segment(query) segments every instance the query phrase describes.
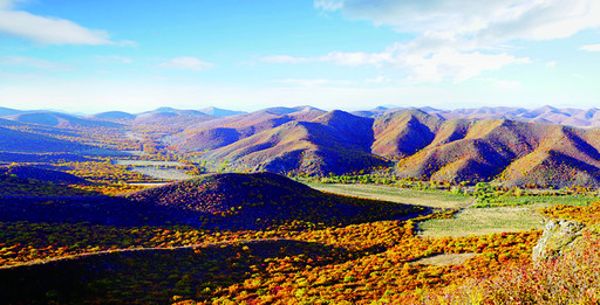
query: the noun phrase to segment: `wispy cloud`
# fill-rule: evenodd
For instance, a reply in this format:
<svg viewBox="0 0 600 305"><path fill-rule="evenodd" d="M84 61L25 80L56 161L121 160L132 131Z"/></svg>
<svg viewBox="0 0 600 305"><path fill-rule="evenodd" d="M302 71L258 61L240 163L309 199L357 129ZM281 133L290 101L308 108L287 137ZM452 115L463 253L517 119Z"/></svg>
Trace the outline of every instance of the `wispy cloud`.
<svg viewBox="0 0 600 305"><path fill-rule="evenodd" d="M363 0L314 0L315 7L325 10L339 10L352 18L368 20L378 25L388 25L401 32L421 33L426 35L465 40L478 40L482 42L492 43L516 39L544 40L568 37L583 30L600 27L600 3L596 0L552 0L540 1L500 0L480 1L458 0L421 1Z"/></svg>
<svg viewBox="0 0 600 305"><path fill-rule="evenodd" d="M580 48L581 50L589 52L600 52L600 44L591 44L589 45L585 45Z"/></svg>
<svg viewBox="0 0 600 305"><path fill-rule="evenodd" d="M180 57L176 57L169 60L160 64L161 67L168 68L186 70L196 71L200 71L205 70L210 68L214 65L198 58L189 56L182 56Z"/></svg>
<svg viewBox="0 0 600 305"><path fill-rule="evenodd" d="M49 70L63 68L64 66L60 64L53 62L41 59L29 57L19 56L10 56L6 57L0 57L0 66L10 66L25 67L39 69Z"/></svg>
<svg viewBox="0 0 600 305"><path fill-rule="evenodd" d="M262 62L278 64L296 64L310 62L316 60L313 58L307 57L303 57L288 55L272 55L268 56L265 56L261 58Z"/></svg>
<svg viewBox="0 0 600 305"><path fill-rule="evenodd" d="M129 57L122 56L116 55L111 55L109 56L97 56L96 58L100 61L106 63L130 64L133 63L133 59Z"/></svg>
<svg viewBox="0 0 600 305"><path fill-rule="evenodd" d="M344 5L344 1L342 0L315 0L314 3L314 7L321 10L328 11L335 11L341 9Z"/></svg>
<svg viewBox="0 0 600 305"><path fill-rule="evenodd" d="M0 33L3 33L33 41L37 43L59 45L89 45L132 44L132 42L117 42L112 40L108 32L101 30L89 29L69 20L55 17L39 16L20 10L14 8L15 1L7 0L0 0Z"/></svg>
<svg viewBox="0 0 600 305"><path fill-rule="evenodd" d="M461 51L445 47L433 47L429 49L423 49L412 44L397 44L381 52L370 53L366 52L332 52L322 56L312 57L298 57L283 55L268 57L265 61L270 63L291 64L318 62L330 63L345 66L359 66L363 65L380 66L389 66L406 70L411 81L428 82L436 82L447 80L458 82L472 78L486 71L498 70L508 65L530 63L530 58L513 56L505 53L487 53L476 51ZM271 60L274 58L279 60Z"/></svg>
<svg viewBox="0 0 600 305"><path fill-rule="evenodd" d="M281 64L296 64L326 62L347 66L377 65L392 61L389 54L384 52L380 53L356 52L331 52L322 56L307 57L288 55L275 55L262 57L261 61L268 63Z"/></svg>
<svg viewBox="0 0 600 305"><path fill-rule="evenodd" d="M291 78L287 79L283 79L274 81L277 83L288 85L306 87L332 86L343 86L352 84L352 82L347 80L342 80L320 79L300 79Z"/></svg>
<svg viewBox="0 0 600 305"><path fill-rule="evenodd" d="M536 1L508 0L475 1L463 0L413 1L373 0L314 0L314 7L323 11L339 11L349 18L371 21L375 26L389 26L399 32L415 34L415 39L395 44L380 52L332 52L322 56L293 58L286 58L286 63L325 62L352 66L363 65L388 66L403 69L410 80L435 82L445 80L457 82L473 78L487 71L499 70L508 65L530 63L530 58L510 54L507 45L514 41L526 41L549 40L569 37L584 30L600 28L600 2L595 0L558 0ZM587 51L600 51L600 45L589 45L581 48Z"/></svg>

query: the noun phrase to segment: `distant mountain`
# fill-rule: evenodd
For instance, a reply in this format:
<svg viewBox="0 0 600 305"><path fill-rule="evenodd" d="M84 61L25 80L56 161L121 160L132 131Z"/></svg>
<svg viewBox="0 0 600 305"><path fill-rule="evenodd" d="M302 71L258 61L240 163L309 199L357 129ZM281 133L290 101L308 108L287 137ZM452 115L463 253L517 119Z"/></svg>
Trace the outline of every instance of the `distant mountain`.
<svg viewBox="0 0 600 305"><path fill-rule="evenodd" d="M426 211L422 208L338 196L321 192L282 176L270 173L236 174L223 174L207 175L197 179L180 182L161 187L144 190L127 196L131 201L186 210L203 214L200 219L204 226L234 229L242 228L247 229L263 228L276 224L297 220L331 224L352 223L383 218L394 219L413 213L422 213Z"/></svg>
<svg viewBox="0 0 600 305"><path fill-rule="evenodd" d="M225 117L238 115L247 113L243 111L238 111L225 109L214 107L208 107L206 108L200 109L200 111L211 116L216 117Z"/></svg>
<svg viewBox="0 0 600 305"><path fill-rule="evenodd" d="M400 177L445 181L471 181L496 180L507 185L563 186L576 184L589 185L600 185L600 135L597 129L581 129L543 122L521 119L494 118L500 114L524 117L529 114L533 117L550 113L564 113L565 110L546 108L533 111L517 108L482 108L474 110L458 110L452 114L432 108L386 109L374 117L359 116L341 111L324 112L317 109L272 108L248 114L201 123L180 134L173 148L184 151L204 151L203 158L219 163L226 160L235 166L252 170L264 170L278 173L297 172L314 174L347 173L389 164L389 160L397 161L396 174ZM592 110L587 112L590 119L597 114Z"/></svg>
<svg viewBox="0 0 600 305"><path fill-rule="evenodd" d="M204 157L211 160L229 160L234 165L250 168L254 170L264 170L277 173L296 172L315 174L335 173L339 174L386 165L386 161L370 152L370 146L373 141L372 119L359 117L346 112L336 110L322 115L310 121L291 121L274 128L265 130L226 146L210 151Z"/></svg>
<svg viewBox="0 0 600 305"><path fill-rule="evenodd" d="M177 131L182 130L191 125L215 119L216 118L197 110L181 110L168 107L164 107L151 111L139 113L133 121L133 125L139 128L150 130L160 130Z"/></svg>
<svg viewBox="0 0 600 305"><path fill-rule="evenodd" d="M466 109L446 110L431 109L425 111L431 114L438 114L448 119L506 119L549 124L558 124L579 127L600 127L600 109L596 108L586 109L581 109L569 108L561 109L550 106L545 106L540 108L532 109L505 107L486 107Z"/></svg>
<svg viewBox="0 0 600 305"><path fill-rule="evenodd" d="M434 133L441 124L444 119L431 115L419 110L407 110L381 114L376 120L373 127L375 136L375 140L372 146L373 152L386 157L395 159L405 157L415 153L429 144L433 139L435 135Z"/></svg>
<svg viewBox="0 0 600 305"><path fill-rule="evenodd" d="M4 117L7 119L22 123L32 124L64 128L72 128L87 127L91 128L106 127L111 127L113 128L121 126L119 124L115 123L79 117L62 113L49 111L38 111L34 112L23 112L18 114Z"/></svg>
<svg viewBox="0 0 600 305"><path fill-rule="evenodd" d="M8 108L2 107L0 107L0 117L12 115L18 114L22 112L23 111Z"/></svg>
<svg viewBox="0 0 600 305"><path fill-rule="evenodd" d="M178 135L173 145L177 150L186 151L201 151L213 149L225 146L263 131L271 129L292 121L310 120L322 115L324 111L311 107L298 107L294 108L271 108L246 114L212 120L208 122L202 122L188 127L185 131Z"/></svg>
<svg viewBox="0 0 600 305"><path fill-rule="evenodd" d="M24 132L0 127L0 151L11 152L74 152L90 150L92 147L81 144L32 133Z"/></svg>
<svg viewBox="0 0 600 305"><path fill-rule="evenodd" d="M598 131L578 129L570 127L522 122L504 119L500 120L455 120L445 121L436 128L424 131L429 143L415 153L400 160L396 170L397 174L401 177L443 181L471 181L496 180L509 185L530 185L559 187L576 184L591 186L600 186L600 143L597 139Z"/></svg>
<svg viewBox="0 0 600 305"><path fill-rule="evenodd" d="M92 118L104 120L111 120L115 121L126 120L132 120L136 118L136 116L132 114L126 112L118 111L107 111L109 112L104 112L93 115Z"/></svg>

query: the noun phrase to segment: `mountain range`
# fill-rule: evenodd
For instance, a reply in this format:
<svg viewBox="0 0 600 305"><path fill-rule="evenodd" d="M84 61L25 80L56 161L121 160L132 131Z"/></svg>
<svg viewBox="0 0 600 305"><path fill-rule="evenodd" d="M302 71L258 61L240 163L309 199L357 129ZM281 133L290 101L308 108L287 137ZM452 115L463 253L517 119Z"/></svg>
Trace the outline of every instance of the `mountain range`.
<svg viewBox="0 0 600 305"><path fill-rule="evenodd" d="M327 111L308 106L270 108L248 113L212 108L201 110L183 110L164 108L137 114L114 111L84 117L47 111L22 111L0 108L0 135L0 150L28 152L42 146L48 151L71 152L71 147L60 150L61 145L78 145L74 143L59 143L60 139L34 134L28 135L21 126L47 126L61 130L81 128L129 130L151 136L170 150L185 154L191 153L215 164L225 162L239 170L277 172L275 173L340 174L391 166L398 177L452 182L494 180L509 185L563 186L576 185L600 186L600 109L559 109L548 106L531 110L507 107L447 110L429 108L392 108L378 107L367 111L347 112L339 110ZM19 123L22 128L14 130Z"/></svg>

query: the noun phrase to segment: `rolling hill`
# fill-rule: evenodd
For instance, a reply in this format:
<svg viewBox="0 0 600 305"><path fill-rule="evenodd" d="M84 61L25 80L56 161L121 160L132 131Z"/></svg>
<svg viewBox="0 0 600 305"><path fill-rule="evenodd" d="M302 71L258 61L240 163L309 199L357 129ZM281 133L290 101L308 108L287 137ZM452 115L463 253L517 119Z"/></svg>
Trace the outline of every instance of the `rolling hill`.
<svg viewBox="0 0 600 305"><path fill-rule="evenodd" d="M226 146L210 151L203 156L207 159L216 161L221 160L228 160L235 166L261 171L262 170L279 173L295 172L300 173L319 174L334 173L339 174L387 165L386 161L370 152L370 147L373 140L372 119L359 117L342 111L333 111L321 115L310 121L291 121L275 128L266 130Z"/></svg>
<svg viewBox="0 0 600 305"><path fill-rule="evenodd" d="M195 151L203 151L223 147L245 138L252 136L263 131L275 128L281 125L292 121L309 120L315 118L324 113L324 111L311 107L298 107L294 108L276 107L231 117L227 117L201 123L188 127L185 131L178 135L177 139L172 144L175 149L186 152Z"/></svg>
<svg viewBox="0 0 600 305"><path fill-rule="evenodd" d="M136 118L136 115L130 113L119 111L110 111L106 112L98 113L90 117L96 119L114 121L125 121L132 120Z"/></svg>
<svg viewBox="0 0 600 305"><path fill-rule="evenodd" d="M522 119L495 118L501 114L511 113L515 116L526 117L528 112L533 117L557 110L549 109L528 110L509 108L482 108L474 110L456 110L452 115L433 108L417 109L413 108L399 109L378 108L356 115L341 111L326 112L311 107L295 108L278 107L198 124L178 135L172 147L183 152L202 151L205 159L218 163L226 160L239 169L280 173L337 174L355 172L389 164L389 159L398 162L396 173L399 177L448 181L466 181L497 180L508 185L562 186L575 184L596 185L600 178L596 169L600 166L597 150L600 145L595 129L583 129Z"/></svg>
<svg viewBox="0 0 600 305"><path fill-rule="evenodd" d="M565 108L562 109L550 106L545 106L534 109L530 109L509 107L486 107L466 109L446 110L442 110L430 108L425 111L431 114L436 114L448 119L507 119L548 124L558 124L576 127L595 128L600 126L600 109L596 108L587 109Z"/></svg>
<svg viewBox="0 0 600 305"><path fill-rule="evenodd" d="M89 184L86 180L70 174L58 171L46 169L38 167L30 166L19 165L17 166L12 166L0 167L0 174L14 177L20 179L33 179L39 181L50 182L56 184L64 185L75 184Z"/></svg>
<svg viewBox="0 0 600 305"><path fill-rule="evenodd" d="M161 187L144 190L127 196L129 200L144 204L155 204L204 214L202 226L225 228L264 228L272 225L295 221L319 222L328 224L353 223L384 218L389 219L398 219L413 213L426 213L425 208L344 197L320 192L283 176L270 173L238 174L231 173L207 175L197 179L184 181Z"/></svg>
<svg viewBox="0 0 600 305"><path fill-rule="evenodd" d="M600 164L600 155L597 150L598 144L596 139L597 131L578 129L566 126L528 123L503 119L505 120L474 120L470 121L458 120L445 121L438 130L430 144L412 155L401 160L398 164L396 171L400 177L410 177L443 181L476 181L496 179L508 185L529 185L562 187L573 184L595 186L600 180L598 168Z"/></svg>
<svg viewBox="0 0 600 305"><path fill-rule="evenodd" d="M188 126L215 119L213 117L200 111L192 110L181 110L168 107L163 107L155 110L137 114L135 118L132 122L132 125L139 130L160 131L176 132L184 130Z"/></svg>
<svg viewBox="0 0 600 305"><path fill-rule="evenodd" d="M12 115L15 115L21 113L22 111L14 109L4 107L0 107L0 117Z"/></svg>
<svg viewBox="0 0 600 305"><path fill-rule="evenodd" d="M0 151L9 152L33 152L37 153L52 152L78 152L92 149L92 147L77 143L27 132L19 131L0 127Z"/></svg>
<svg viewBox="0 0 600 305"><path fill-rule="evenodd" d="M208 107L206 108L200 109L200 111L206 114L210 115L214 117L225 117L238 115L247 113L243 111L238 111L213 107Z"/></svg>
<svg viewBox="0 0 600 305"><path fill-rule="evenodd" d="M47 111L39 111L35 112L25 112L14 115L6 116L5 119L11 120L22 123L64 128L79 128L83 127L88 128L95 128L106 127L115 128L120 126L120 124L75 116L57 112Z"/></svg>

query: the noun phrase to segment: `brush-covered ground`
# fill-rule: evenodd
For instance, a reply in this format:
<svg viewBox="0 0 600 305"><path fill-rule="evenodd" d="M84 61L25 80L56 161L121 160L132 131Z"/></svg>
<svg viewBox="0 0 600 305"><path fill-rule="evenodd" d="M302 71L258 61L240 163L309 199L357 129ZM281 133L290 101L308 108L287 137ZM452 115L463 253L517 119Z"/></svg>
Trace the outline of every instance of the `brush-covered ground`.
<svg viewBox="0 0 600 305"><path fill-rule="evenodd" d="M145 180L144 176L127 171L118 164L102 163L85 165L72 163L69 170L75 177L85 178L91 183L75 185L69 178L61 185L37 183L39 177L8 175L4 177L15 193L0 200L0 296L4 304L416 304L596 304L600 301L598 237L599 208L591 193L525 191L496 193L473 189L469 192L452 192L440 189L412 189L370 184L323 184L312 182L308 186L276 175L211 175L148 189L129 188L127 182ZM534 265L531 260L532 250L540 237L544 218L574 219L587 225L585 242L569 253ZM47 197L54 190L49 185L66 190L59 199ZM264 223L269 212L278 217L276 222ZM14 186L27 182L22 190ZM61 211L48 216L50 210ZM40 200L31 202L36 195Z"/></svg>

